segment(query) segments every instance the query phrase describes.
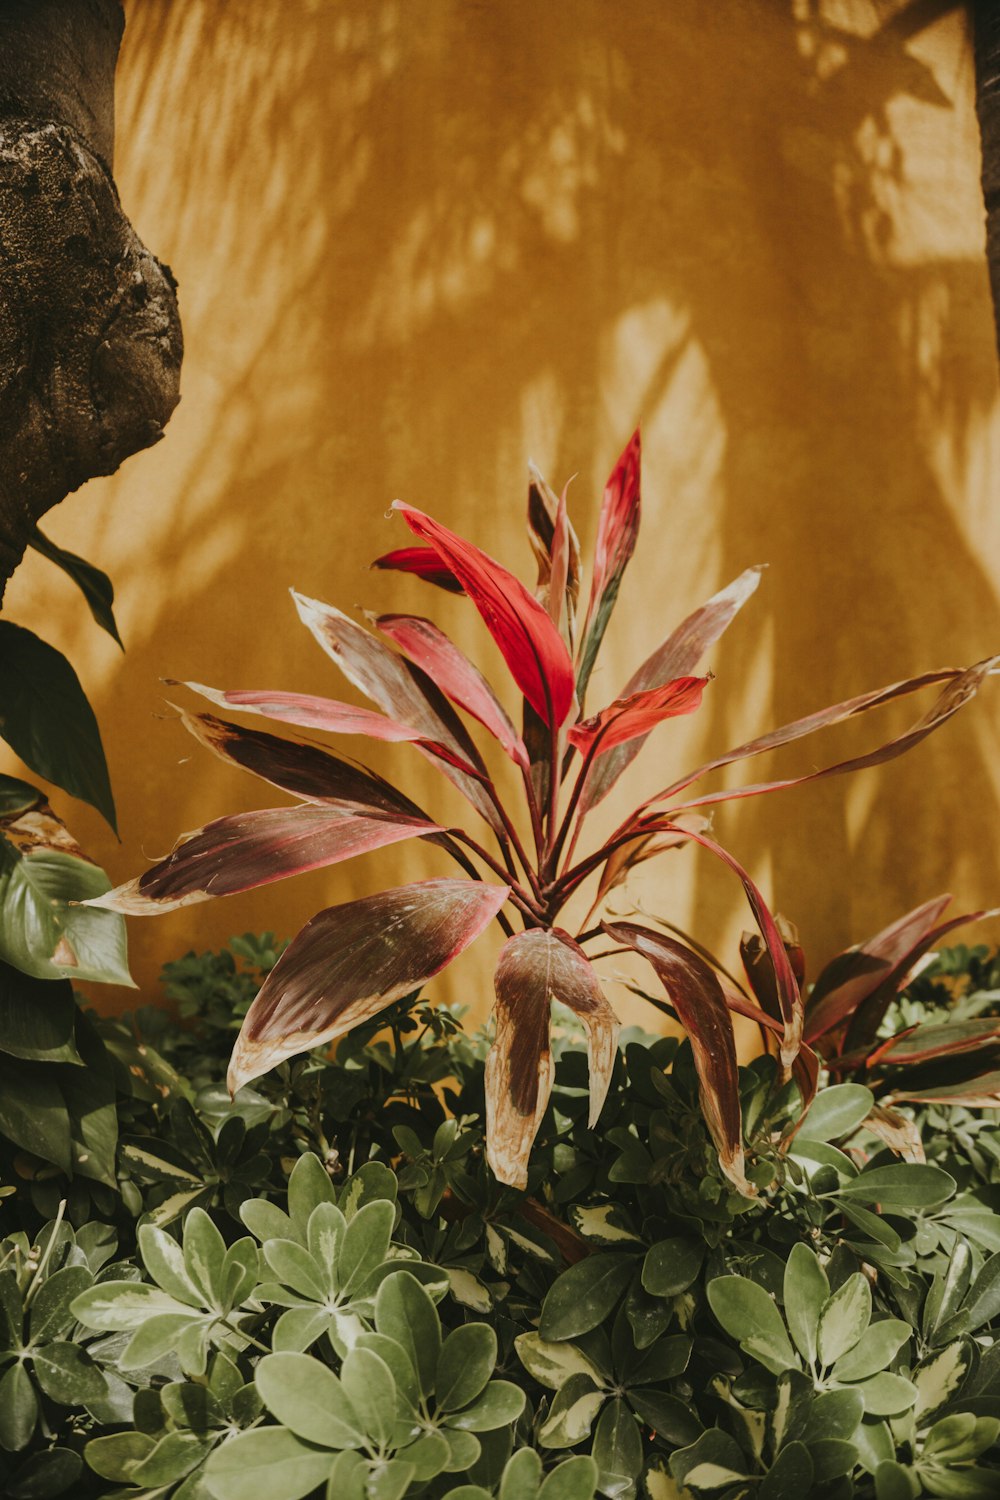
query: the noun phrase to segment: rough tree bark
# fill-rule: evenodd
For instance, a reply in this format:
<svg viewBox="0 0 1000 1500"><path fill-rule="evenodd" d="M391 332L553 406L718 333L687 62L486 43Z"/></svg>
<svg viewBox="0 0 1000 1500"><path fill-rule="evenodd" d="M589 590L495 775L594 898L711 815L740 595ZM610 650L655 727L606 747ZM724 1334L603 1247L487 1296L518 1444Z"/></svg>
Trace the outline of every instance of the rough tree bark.
<svg viewBox="0 0 1000 1500"><path fill-rule="evenodd" d="M975 0L974 11L977 112L982 140L982 182L987 221L987 255L991 283L998 350L1000 354L1000 0Z"/></svg>
<svg viewBox="0 0 1000 1500"><path fill-rule="evenodd" d="M127 456L157 441L178 400L182 339L172 273L143 246L122 211L112 176L115 65L125 24L120 0L0 0L0 533L0 598L40 516L89 478L115 471Z"/></svg>

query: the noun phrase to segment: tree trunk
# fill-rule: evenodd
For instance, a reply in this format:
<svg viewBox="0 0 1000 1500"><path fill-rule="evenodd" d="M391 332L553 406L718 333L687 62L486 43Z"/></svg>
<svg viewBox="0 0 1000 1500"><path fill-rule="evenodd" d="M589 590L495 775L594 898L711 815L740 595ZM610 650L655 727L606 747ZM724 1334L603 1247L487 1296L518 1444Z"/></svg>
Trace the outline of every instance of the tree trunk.
<svg viewBox="0 0 1000 1500"><path fill-rule="evenodd" d="M998 349L1000 354L1000 3L996 0L975 0L975 31L976 98L982 145L982 182L987 221L987 255L991 282Z"/></svg>
<svg viewBox="0 0 1000 1500"><path fill-rule="evenodd" d="M114 74L124 23L120 0L0 0L0 515L0 598L40 516L92 476L114 472L129 455L155 442L178 401L182 340L172 273L143 246L122 211L111 173L114 129Z"/></svg>

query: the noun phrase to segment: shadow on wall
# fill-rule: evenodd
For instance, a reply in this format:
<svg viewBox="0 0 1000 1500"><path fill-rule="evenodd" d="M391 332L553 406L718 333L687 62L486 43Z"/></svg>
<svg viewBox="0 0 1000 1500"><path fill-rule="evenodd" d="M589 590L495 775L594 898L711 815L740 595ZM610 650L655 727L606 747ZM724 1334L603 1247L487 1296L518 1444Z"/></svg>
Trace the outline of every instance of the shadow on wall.
<svg viewBox="0 0 1000 1500"><path fill-rule="evenodd" d="M293 0L281 6L222 0L145 0L131 5L119 94L119 178L133 219L179 274L188 350L184 404L160 450L87 496L90 554L115 571L124 601L129 654L115 685L95 694L132 840L122 851L90 844L119 880L208 818L263 799L204 755L177 772L178 729L148 725L161 673L226 685L341 691L286 603L286 584L334 602L432 611L492 668L460 605L362 574L371 557L403 538L382 526L383 507L401 493L523 570L521 476L530 453L556 482L578 472L577 522L587 546L597 517L589 502L638 416L645 423L645 528L598 692L610 694L669 627L749 563L772 563L758 596L711 663L719 675L700 719L646 749L645 790L664 782L661 755L718 749L821 705L926 668L977 660L1000 641L997 583L976 544L997 378L963 126L949 123L969 79L957 15L924 30L931 8L850 3L855 32L836 31L816 1L733 0L525 6L480 0ZM858 792L839 782L719 813L715 828L801 928L817 962L957 878L963 898L986 905L1000 890L1000 856L978 827L997 827L996 707L979 705L904 762L865 775ZM291 931L318 906L442 870L405 845L393 854L200 911L196 946L253 925ZM660 887L708 942L732 941L742 894L685 856ZM191 913L130 926L140 974L191 941ZM781 769L831 760L846 743L834 734ZM435 774L418 764L408 785L419 800L437 795ZM966 187L956 202L947 151Z"/></svg>

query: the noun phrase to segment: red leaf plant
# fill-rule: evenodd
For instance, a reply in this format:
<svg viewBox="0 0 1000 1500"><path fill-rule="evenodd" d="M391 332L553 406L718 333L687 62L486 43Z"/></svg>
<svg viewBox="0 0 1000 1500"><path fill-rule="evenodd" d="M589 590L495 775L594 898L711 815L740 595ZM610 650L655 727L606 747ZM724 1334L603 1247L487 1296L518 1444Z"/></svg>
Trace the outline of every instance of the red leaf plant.
<svg viewBox="0 0 1000 1500"><path fill-rule="evenodd" d="M389 552L375 563L461 594L478 610L523 700L521 733L482 674L436 625L417 615L383 614L370 631L331 606L293 594L302 621L372 708L279 691L222 691L186 684L216 705L305 727L412 745L460 789L486 828L441 825L385 780L313 743L280 737L208 714L182 713L182 723L212 751L296 799L294 806L222 818L183 838L167 858L92 904L136 914L163 911L338 861L405 838L421 838L460 866L467 879L432 879L320 911L291 943L252 1004L236 1044L228 1080L233 1091L289 1056L341 1036L444 968L495 919L506 937L496 969L496 1035L486 1072L488 1158L499 1181L522 1188L551 1090L550 1016L553 999L574 1011L587 1032L590 1062L592 1123L596 1123L611 1079L618 1026L589 949L595 942L644 957L691 1038L705 1115L724 1173L737 1190L748 1195L731 1013L753 1016L772 1037L783 1078L794 1072L805 1095L816 1086L816 1029L848 1019L869 1041L878 1004L868 983L872 972L890 979L900 943L883 942L879 969L844 975L804 1012L799 973L761 893L734 857L709 837L702 808L889 761L920 741L973 696L996 660L930 673L829 707L714 757L637 806L600 845L586 847L585 820L663 720L695 712L711 679L699 664L759 585L761 570L752 566L667 635L610 704L585 717L586 688L636 542L640 516L640 437L635 432L605 486L587 608L579 625L580 552L565 504L533 470L527 513L538 578L532 592L497 561L418 509L395 505L420 545ZM634 922L600 923L592 915L633 866L689 841L722 859L743 883L767 959L767 984L756 1001L712 968L691 943ZM692 789L702 777L922 688L937 686L938 699L909 731L865 753L798 777L698 795ZM464 715L514 762L524 791L519 812L506 805ZM568 931L564 910L592 878L597 892L586 921Z"/></svg>

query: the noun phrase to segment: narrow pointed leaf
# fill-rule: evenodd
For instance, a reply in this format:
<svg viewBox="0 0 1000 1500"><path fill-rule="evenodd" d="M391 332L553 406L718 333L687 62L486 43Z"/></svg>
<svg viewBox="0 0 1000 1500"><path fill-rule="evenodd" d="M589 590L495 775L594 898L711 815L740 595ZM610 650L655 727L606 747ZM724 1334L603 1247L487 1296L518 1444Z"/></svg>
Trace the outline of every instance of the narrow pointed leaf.
<svg viewBox="0 0 1000 1500"><path fill-rule="evenodd" d="M741 937L740 949L744 970L759 1004L771 1017L780 1017L781 1010L775 973L769 951L758 933L744 932ZM797 928L778 912L775 916L775 923L797 983L801 992L805 979L805 960Z"/></svg>
<svg viewBox="0 0 1000 1500"><path fill-rule="evenodd" d="M42 534L36 525L29 539L29 546L63 570L77 585L84 597L94 620L103 629L124 649L113 613L114 588L108 575L79 556L60 547Z"/></svg>
<svg viewBox="0 0 1000 1500"><path fill-rule="evenodd" d="M442 832L439 826L422 819L377 813L363 813L346 806L309 805L252 811L221 818L182 838L170 855L137 878L86 904L135 915L148 915L247 890L306 871L331 865L404 839Z"/></svg>
<svg viewBox="0 0 1000 1500"><path fill-rule="evenodd" d="M197 740L221 759L249 772L283 791L307 801L351 804L358 810L395 813L418 818L424 817L422 810L394 787L371 771L342 760L316 745L290 740L229 722L208 714L191 714L180 710L181 723Z"/></svg>
<svg viewBox="0 0 1000 1500"><path fill-rule="evenodd" d="M497 1037L490 1055L487 1080L488 1150L491 1165L500 1180L524 1186L530 1148L546 1105L551 1081L551 1060L549 1054L549 1019L553 1000L567 1005L580 1019L587 1030L590 1073L590 1124L593 1129L603 1107L614 1064L619 1023L583 950L565 932L531 929L508 940L500 954L495 979L497 998Z"/></svg>
<svg viewBox="0 0 1000 1500"><path fill-rule="evenodd" d="M460 594L466 592L454 574L441 560L438 554L433 548L425 546L414 546L395 549L374 560L370 567L375 569L404 572L420 578L449 592Z"/></svg>
<svg viewBox="0 0 1000 1500"><path fill-rule="evenodd" d="M744 571L740 576L685 619L682 623L638 669L626 685L621 696L625 697L654 688L694 671L706 650L718 640L743 606L757 589L764 568L756 566ZM590 805L594 805L603 798L641 749L643 738L618 747L595 764L589 789Z"/></svg>
<svg viewBox="0 0 1000 1500"><path fill-rule="evenodd" d="M337 609L294 592L293 599L300 618L326 653L334 660L349 681L391 718L419 729L427 745L418 745L456 785L495 831L501 828L499 817L482 785L466 773L433 754L432 745L443 745L460 760L482 770L483 766L475 745L459 716L429 676Z"/></svg>
<svg viewBox="0 0 1000 1500"><path fill-rule="evenodd" d="M232 1092L290 1056L332 1040L417 988L446 966L484 930L508 896L510 888L469 881L435 880L399 887L323 911L306 924L272 970L248 1012L232 1055L228 1082Z"/></svg>
<svg viewBox="0 0 1000 1500"><path fill-rule="evenodd" d="M669 850L685 847L687 841L683 830L691 829L700 833L708 833L712 821L697 814L680 815L675 821L678 833L644 834L614 850L603 867L595 901L595 908L610 891L625 881L630 873L636 866Z"/></svg>
<svg viewBox="0 0 1000 1500"><path fill-rule="evenodd" d="M878 988L887 976L933 928L952 899L947 893L925 903L894 922L866 942L835 957L819 974L810 996L805 1026L806 1039L812 1041L830 1030L853 1013L859 1004Z"/></svg>
<svg viewBox="0 0 1000 1500"><path fill-rule="evenodd" d="M568 629L571 639L580 586L581 556L579 540L566 512L565 495L557 497L536 466L529 462L528 535L538 566L536 596L558 625L555 591L552 584L553 569L563 577L563 592ZM565 521L565 540L558 535L561 515ZM565 550L565 564L559 555Z"/></svg>
<svg viewBox="0 0 1000 1500"><path fill-rule="evenodd" d="M684 808L700 807L775 791L882 764L901 755L919 743L973 698L1000 658L991 657L966 669L947 669L910 679L822 710L744 744L701 766L647 802L644 807L671 798L710 772L732 763L778 747L823 728L855 716L931 684L945 682L945 687L930 710L905 733L869 752L801 776L710 794L679 805Z"/></svg>
<svg viewBox="0 0 1000 1500"><path fill-rule="evenodd" d="M194 682L181 684L218 705L256 714L282 722L333 733L356 734L379 740L394 742L418 741L424 737L421 730L399 722L379 713L350 704L313 695L263 690L216 690Z"/></svg>
<svg viewBox="0 0 1000 1500"><path fill-rule="evenodd" d="M425 514L397 501L393 507L400 510L411 530L428 541L457 576L478 609L520 689L536 711L550 727L557 727L564 722L574 701L574 674L567 648L547 613L515 577L490 557Z"/></svg>
<svg viewBox="0 0 1000 1500"><path fill-rule="evenodd" d="M640 480L641 454L641 437L637 429L616 464L605 486L598 528L590 595L584 629L577 683L577 690L581 704L619 589L622 576L635 548L641 516Z"/></svg>
<svg viewBox="0 0 1000 1500"><path fill-rule="evenodd" d="M737 875L741 882L771 959L777 990L779 1006L784 1025L781 1058L784 1066L790 1067L802 1043L803 1005L798 982L778 926L761 893L747 872L731 854L713 840L689 827L684 835L717 856Z"/></svg>
<svg viewBox="0 0 1000 1500"><path fill-rule="evenodd" d="M97 808L117 834L116 816L107 766L97 721L74 669L65 656L30 631L5 620L0 622L0 679L3 683L3 701L0 713L0 735L35 774Z"/></svg>
<svg viewBox="0 0 1000 1500"><path fill-rule="evenodd" d="M724 1171L737 1190L751 1197L754 1191L745 1178L738 1072L734 1037L727 1002L715 973L701 957L666 935L632 923L603 923L604 930L615 941L635 950L648 960L660 980L690 1039L699 1078L703 1111Z"/></svg>
<svg viewBox="0 0 1000 1500"><path fill-rule="evenodd" d="M911 1033L895 1037L879 1048L869 1061L869 1066L886 1064L912 1066L943 1057L959 1055L1000 1045L1000 1018L917 1026Z"/></svg>
<svg viewBox="0 0 1000 1500"><path fill-rule="evenodd" d="M477 719L498 741L517 764L528 768L527 751L513 724L482 674L433 622L420 617L404 615L382 615L376 621L378 628L391 639L408 658L429 674L449 699Z"/></svg>
<svg viewBox="0 0 1000 1500"><path fill-rule="evenodd" d="M569 742L581 752L595 756L581 797L580 808L582 814L594 806L611 786L609 781L597 790L596 773L605 755L634 740L645 739L655 726L667 719L692 713L700 706L704 687L709 679L701 677L681 677L662 686L620 698L599 713L571 728L568 734Z"/></svg>

